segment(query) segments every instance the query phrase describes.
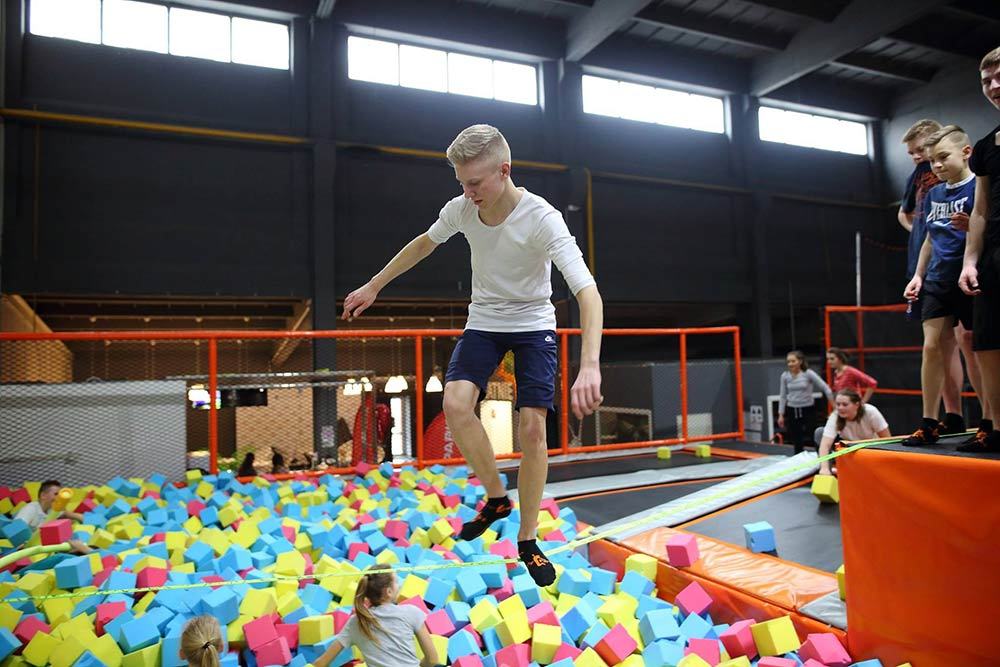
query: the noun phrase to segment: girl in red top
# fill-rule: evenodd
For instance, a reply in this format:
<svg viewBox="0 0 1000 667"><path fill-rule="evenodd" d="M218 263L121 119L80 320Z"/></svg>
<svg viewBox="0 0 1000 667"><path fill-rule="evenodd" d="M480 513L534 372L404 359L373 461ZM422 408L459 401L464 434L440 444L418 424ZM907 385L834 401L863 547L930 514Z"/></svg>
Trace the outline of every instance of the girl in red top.
<svg viewBox="0 0 1000 667"><path fill-rule="evenodd" d="M833 373L832 389L835 394L844 389L852 389L861 395L862 402L867 403L871 397L877 384L875 379L848 364L848 354L840 348L832 347L827 351L826 358Z"/></svg>

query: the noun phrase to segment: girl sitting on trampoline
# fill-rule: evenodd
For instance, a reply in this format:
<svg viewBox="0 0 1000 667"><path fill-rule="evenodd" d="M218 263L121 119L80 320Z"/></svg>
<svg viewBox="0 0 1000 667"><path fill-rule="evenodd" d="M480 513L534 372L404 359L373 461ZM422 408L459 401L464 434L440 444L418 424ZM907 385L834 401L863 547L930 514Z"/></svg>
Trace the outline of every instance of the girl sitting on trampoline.
<svg viewBox="0 0 1000 667"><path fill-rule="evenodd" d="M818 455L821 458L829 454L833 445L839 441L855 441L889 437L890 433L887 422L879 410L872 404L863 402L858 392L852 389L841 389L835 396L835 410L830 414L825 426L816 429L815 440L820 442ZM828 475L834 474L829 461L821 461L819 474Z"/></svg>

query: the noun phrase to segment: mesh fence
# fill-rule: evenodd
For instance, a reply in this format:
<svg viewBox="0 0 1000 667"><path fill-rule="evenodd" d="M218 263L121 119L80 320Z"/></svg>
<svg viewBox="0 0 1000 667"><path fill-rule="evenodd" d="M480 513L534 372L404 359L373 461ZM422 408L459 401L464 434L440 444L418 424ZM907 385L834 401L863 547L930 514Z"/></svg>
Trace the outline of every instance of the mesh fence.
<svg viewBox="0 0 1000 667"><path fill-rule="evenodd" d="M186 468L210 469L213 416L219 468L255 474L275 474L389 461L456 462L463 460L443 416L443 380L459 332L427 330L419 335L376 332L325 333L311 338L257 332L238 339L229 335L216 339L216 395L210 396L210 342L205 334L155 339L65 335L62 339L16 340L7 333L0 346L0 485L53 478L72 485L115 477L145 477L157 472L179 480ZM562 449L564 431L570 451L643 446L681 441L686 426L689 441L739 431L733 332L725 332L687 336L686 376L682 379L680 337L676 334L606 336L605 347L622 362L602 365L604 403L596 414L581 420L569 415L570 396L562 393L576 380L579 336L559 337L560 360L555 397L556 410L549 414L546 430L550 449ZM490 379L478 411L497 458L519 456L516 367L513 354L506 355Z"/></svg>

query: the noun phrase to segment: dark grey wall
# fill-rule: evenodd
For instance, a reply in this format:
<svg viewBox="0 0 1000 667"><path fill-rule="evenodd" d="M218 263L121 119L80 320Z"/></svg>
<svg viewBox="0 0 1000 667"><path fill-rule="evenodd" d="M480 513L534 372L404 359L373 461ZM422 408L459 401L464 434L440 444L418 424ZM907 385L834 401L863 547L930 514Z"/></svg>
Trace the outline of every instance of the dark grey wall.
<svg viewBox="0 0 1000 667"><path fill-rule="evenodd" d="M892 212L856 204L879 204L883 198L881 155L873 159L758 142L753 100L731 96L732 133L716 135L582 114L578 66L555 63L562 28L497 10L429 1L414 16L399 14L400 2L338 2L332 25L293 21L293 67L290 73L22 35L22 0L3 0L9 12L5 53L8 107L311 137L317 146L293 147L19 121L6 123L2 290L6 292L169 293L312 296L316 310L332 314L335 301L372 275L402 244L428 227L445 201L460 192L445 162L387 155L347 143L443 150L462 127L485 121L502 128L518 159L569 164L565 173L515 169L515 180L566 212L568 224L586 253L584 167L593 172L596 270L608 302L732 304L751 354L768 354L787 337L781 318L793 283L799 344L819 346L819 332L809 320L822 304L853 302L853 234L858 230L877 243L891 242ZM411 32L547 58L542 67L543 105L532 107L349 81L346 76L346 27L341 22ZM461 300L469 296L469 252L457 238L386 290L386 296ZM745 67L727 71L679 58L683 81L712 72L712 86L746 79ZM888 261L878 253L866 260L866 294L882 296ZM760 318L778 312L773 343ZM643 53L621 50L621 63L635 62ZM616 57L605 48L594 55L605 66ZM440 12L454 11L450 24L432 20ZM567 297L557 277L554 295Z"/></svg>

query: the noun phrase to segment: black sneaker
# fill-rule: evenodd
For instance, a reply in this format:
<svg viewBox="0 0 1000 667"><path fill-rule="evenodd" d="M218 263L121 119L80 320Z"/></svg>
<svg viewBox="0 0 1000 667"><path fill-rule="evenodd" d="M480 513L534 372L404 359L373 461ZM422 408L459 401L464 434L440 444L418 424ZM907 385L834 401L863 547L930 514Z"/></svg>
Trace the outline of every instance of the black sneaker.
<svg viewBox="0 0 1000 667"><path fill-rule="evenodd" d="M966 425L963 417L956 413L946 413L944 419L939 422L938 427L938 436L945 436L964 433L966 430Z"/></svg>
<svg viewBox="0 0 1000 667"><path fill-rule="evenodd" d="M484 505L475 518L463 525L458 538L466 541L472 540L480 536L496 521L511 515L512 505L508 497L504 496L503 498L490 498Z"/></svg>
<svg viewBox="0 0 1000 667"><path fill-rule="evenodd" d="M957 451L967 453L1000 453L1000 431L994 430L988 433L985 431L977 431L974 437L957 448Z"/></svg>
<svg viewBox="0 0 1000 667"><path fill-rule="evenodd" d="M922 426L912 434L901 442L902 445L910 447L916 447L931 446L936 444L939 438L939 431L938 427L932 427Z"/></svg>

